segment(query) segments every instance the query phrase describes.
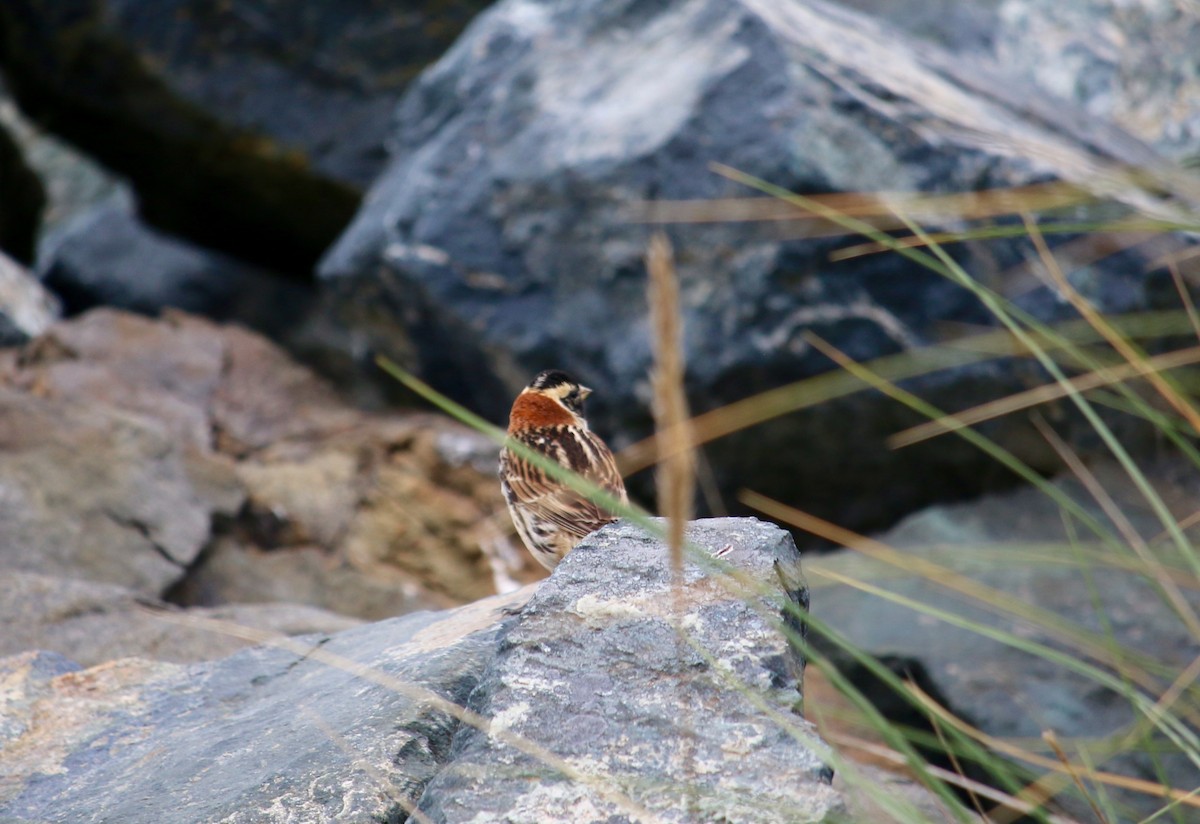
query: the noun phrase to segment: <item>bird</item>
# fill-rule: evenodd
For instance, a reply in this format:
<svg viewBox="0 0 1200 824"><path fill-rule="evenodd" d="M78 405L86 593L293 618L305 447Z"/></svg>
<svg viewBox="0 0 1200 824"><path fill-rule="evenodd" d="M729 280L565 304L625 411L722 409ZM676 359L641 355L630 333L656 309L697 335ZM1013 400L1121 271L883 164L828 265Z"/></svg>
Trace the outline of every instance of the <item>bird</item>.
<svg viewBox="0 0 1200 824"><path fill-rule="evenodd" d="M575 472L625 504L629 499L612 453L604 441L589 429L582 404L592 391L561 370L553 369L540 372L521 392L512 405L507 433L509 438ZM563 557L590 533L617 519L599 505L544 472L530 461L506 447L501 450L499 469L501 486L511 518L525 546L542 566L552 571Z"/></svg>

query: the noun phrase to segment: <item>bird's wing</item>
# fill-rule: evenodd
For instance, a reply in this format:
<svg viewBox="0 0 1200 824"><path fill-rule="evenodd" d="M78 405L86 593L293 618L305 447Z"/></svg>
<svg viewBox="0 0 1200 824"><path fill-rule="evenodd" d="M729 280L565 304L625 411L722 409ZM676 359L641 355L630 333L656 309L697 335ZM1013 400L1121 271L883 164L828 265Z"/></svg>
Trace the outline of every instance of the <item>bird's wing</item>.
<svg viewBox="0 0 1200 824"><path fill-rule="evenodd" d="M584 496L549 477L540 469L522 458L506 450L504 455L506 481L514 498L542 518L580 538L616 519L610 513ZM528 446L580 474L623 502L628 501L624 485L611 452L599 438L588 430L559 430L553 438L529 439ZM566 445L565 436L586 440L583 451L584 459L578 459L579 451Z"/></svg>

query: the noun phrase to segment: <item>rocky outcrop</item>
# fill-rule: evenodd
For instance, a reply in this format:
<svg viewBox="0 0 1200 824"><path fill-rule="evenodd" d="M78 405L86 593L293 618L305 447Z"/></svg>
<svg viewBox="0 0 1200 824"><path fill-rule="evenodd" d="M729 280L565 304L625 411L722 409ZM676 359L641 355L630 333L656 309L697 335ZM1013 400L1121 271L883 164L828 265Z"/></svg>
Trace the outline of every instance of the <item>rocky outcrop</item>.
<svg viewBox="0 0 1200 824"><path fill-rule="evenodd" d="M624 816L669 821L778 822L781 809L795 822L826 821L845 808L830 784L834 772L821 757L825 746L801 716L803 659L782 628L798 626L780 608L806 608L808 599L794 542L782 529L745 519L698 521L686 533L689 541L743 575L738 581L702 565L689 565L678 634L672 616L671 579L665 546L629 523L604 528L571 552L502 636L501 649L472 696L472 707L492 720L490 733L468 728L456 738L453 758L424 791L419 810L433 822L504 821L606 821ZM590 779L569 776L495 735L497 728L548 749Z"/></svg>
<svg viewBox="0 0 1200 824"><path fill-rule="evenodd" d="M385 417L362 413L342 403L332 388L256 334L177 313L156 321L112 310L97 310L55 326L27 346L0 353L0 478L6 491L0 503L0 567L119 585L149 597L168 597L185 605L215 607L237 602L297 602L367 619L465 602L537 577L532 562L506 548L504 509L495 478L496 446L460 427L430 416Z"/></svg>
<svg viewBox="0 0 1200 824"><path fill-rule="evenodd" d="M405 5L403 9L369 0L271 3L234 2L218 6L194 0L173 0L152 5L112 0L67 3L39 0L15 0L0 7L0 62L21 105L38 119L132 181L152 225L277 270L304 272L352 215L363 189L384 162L383 143L396 98L415 73L444 50L483 2L469 0Z"/></svg>
<svg viewBox="0 0 1200 824"><path fill-rule="evenodd" d="M717 161L799 192L890 191L958 192L1052 181L1111 194L1118 189L1110 170L1134 165L1155 177L1165 162L1130 135L1042 96L1031 86L995 74L845 9L815 1L697 0L664 3L507 1L484 13L457 44L407 92L397 112L392 163L319 270L356 330L386 351L400 352L436 386L497 421L528 377L551 364L574 372L596 389L589 410L595 427L619 446L649 432L649 341L642 261L651 222L694 215L698 207L661 204L754 194L710 170ZM828 256L846 241L824 237L818 225L780 220L676 226L691 409L701 412L833 367L804 337L814 332L857 360L909 351L939 340L947 323L991 326L997 321L960 286L897 255L867 255L834 263ZM751 485L851 527L879 527L931 501L968 495L1008 478L975 449L958 443L890 452L882 439L918 417L879 395L860 395L714 442L707 451L725 493ZM1089 297L1106 313L1148 308L1172 292L1143 249L1099 261L1062 249L1063 262ZM1062 319L1072 308L1034 276L1018 277L1035 256L1025 240L959 244L953 252L968 271L1043 320ZM957 409L1023 388L1038 376L1016 359L954 369L911 382L909 387L943 409ZM984 428L1035 466L1051 470L1057 461L1018 421ZM1128 187L1117 192L1126 203L1155 213L1171 204Z"/></svg>
<svg viewBox="0 0 1200 824"><path fill-rule="evenodd" d="M784 531L755 521L731 519L694 523L688 535L705 549L687 568L681 624L689 641L679 639L672 616L666 548L626 523L607 527L578 547L515 617L504 614L530 595L499 596L448 612L415 614L329 635L286 641L189 667L130 658L85 670L59 656L32 652L0 662L0 766L0 816L23 819L158 821L402 821L419 803L418 821L610 821L616 817L697 822L838 820L844 798L832 789L820 742L800 715L802 661L780 628L789 622L780 609L806 600L796 547ZM733 586L708 553L743 575ZM517 752L513 745L550 752L539 761ZM464 723L444 702L464 705L471 714Z"/></svg>
<svg viewBox="0 0 1200 824"><path fill-rule="evenodd" d="M30 653L0 662L4 722L0 728L0 761L5 779L0 785L0 816L9 819L143 822L400 821L448 751L457 722L423 700L429 694L464 704L485 661L492 655L497 627L489 612L476 610L448 614L421 613L327 636L311 636L282 648L256 648L217 662L187 666L130 658L85 670L53 653Z"/></svg>
<svg viewBox="0 0 1200 824"><path fill-rule="evenodd" d="M807 563L821 620L870 653L886 658L898 672L919 671L929 680L924 688L985 732L1056 760L1056 754L1040 740L1047 729L1069 744L1072 757L1114 773L1186 790L1196 785L1196 768L1188 756L1163 736L1143 729L1130 740L1122 737L1142 715L1133 711L1110 656L1117 655L1126 673L1141 672L1127 688L1147 691L1151 702L1200 655L1200 643L1165 596L1160 585L1120 540L1105 545L1041 491L1025 489L967 504L934 507L906 519L878 540L903 552L892 564L850 550L824 555ZM1123 471L1113 465L1096 467L1099 482L1167 569L1174 569L1186 607L1200 613L1200 591L1162 535L1164 525ZM1153 485L1180 521L1200 508L1192 465L1160 464L1147 468ZM938 611L1019 637L1115 675L1108 686L1072 667L934 617ZM1127 812L1119 820L1139 820L1160 809L1163 799L1110 786L1104 792ZM1103 510L1077 481L1063 479L1054 484L1108 529L1114 530ZM1086 821L1093 814L1088 803L1064 780L1058 802ZM908 707L887 687L877 683L869 697L879 706ZM997 598L991 606L973 594L983 586ZM1102 742L1123 742L1110 752Z"/></svg>

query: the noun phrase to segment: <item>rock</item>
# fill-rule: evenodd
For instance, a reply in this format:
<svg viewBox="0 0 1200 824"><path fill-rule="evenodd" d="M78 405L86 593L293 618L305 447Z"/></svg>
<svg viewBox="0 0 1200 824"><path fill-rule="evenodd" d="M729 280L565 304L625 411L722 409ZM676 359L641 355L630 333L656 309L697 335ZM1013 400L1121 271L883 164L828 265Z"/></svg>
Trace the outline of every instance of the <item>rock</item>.
<svg viewBox="0 0 1200 824"><path fill-rule="evenodd" d="M44 236L85 210L107 201L118 201L133 209L134 198L127 184L88 156L28 120L12 100L3 77L0 77L0 127L9 132L19 147L25 164L38 178L45 195L45 202L37 232L37 247L39 251Z"/></svg>
<svg viewBox="0 0 1200 824"><path fill-rule="evenodd" d="M598 784L614 787L668 820L684 820L679 780L696 771L695 822L834 820L843 807L807 725L799 714L802 660L780 631L780 605L803 601L805 592L794 542L781 529L744 519L695 522L688 534L764 589L747 600L727 590L709 563L688 563L684 621L698 647L683 647L671 623L667 550L627 523L606 527L575 550L515 617L503 612L530 597L526 591L439 613L418 613L329 635L293 639L188 666L128 658L85 670L53 653L27 653L0 661L0 818L193 822L402 821L415 804L433 821L463 820L516 821L612 821L610 803L595 793ZM521 735L568 761L587 783L574 783L488 739L429 699L431 693L482 714L495 735ZM680 733L695 727L693 756ZM565 812L554 806L572 798L580 802ZM167 614L163 621L190 621L186 616ZM529 767L547 776L531 783ZM522 773L494 769L516 764Z"/></svg>
<svg viewBox="0 0 1200 824"><path fill-rule="evenodd" d="M430 821L612 821L628 816L634 804L661 821L783 821L825 821L845 809L830 783L834 773L820 757L825 747L801 716L803 659L781 631L780 603L807 604L796 544L784 530L747 519L722 519L692 523L687 537L705 552L716 554L749 579L736 582L701 564L687 564L683 622L691 641L681 640L672 625L669 560L665 546L628 522L605 527L572 550L501 637L499 652L472 695L471 708L490 718L492 727L537 743L597 782L579 782L488 734L464 728L455 739L452 760L427 787L418 808ZM623 807L612 793L627 797Z"/></svg>
<svg viewBox="0 0 1200 824"><path fill-rule="evenodd" d="M0 456L0 478L11 490L0 523L15 559L0 566L114 583L190 606L216 607L236 602L295 602L372 620L421 608L444 607L515 587L542 574L526 555L504 550L509 524L495 476L496 446L460 427L429 415L381 416L346 406L330 386L257 334L176 312L156 321L104 308L56 325L39 339L0 358L0 415L13 419L11 439L22 448ZM174 535L168 546L158 533Z"/></svg>
<svg viewBox="0 0 1200 824"><path fill-rule="evenodd" d="M895 27L912 37L929 40L945 48L970 54L976 54L991 47L997 26L997 8L1004 0L980 0L967 4L959 3L954 0L933 0L929 2L906 2L902 0L835 0L839 4L881 18L887 27Z"/></svg>
<svg viewBox="0 0 1200 824"><path fill-rule="evenodd" d="M1057 758L1040 740L1043 730L1053 729L1074 759L1078 749L1091 753L1084 760L1111 772L1186 789L1196 785L1196 765L1161 736L1141 733L1111 754L1102 743L1136 720L1127 697L1076 671L850 585L830 583L830 576L862 582L932 610L942 610L1068 654L1112 672L1096 649L1119 651L1125 666L1156 673L1151 684L1139 684L1154 699L1200 655L1200 645L1127 549L1102 546L1075 520L1068 532L1059 506L1038 490L1024 489L966 504L932 507L905 520L878 539L912 559L898 567L844 550L807 562L821 619L869 652L923 671L949 708L991 736L1019 740L1023 748ZM1165 564L1185 568L1158 536L1164 526L1119 467L1096 467L1100 483ZM1167 464L1152 467L1150 480L1180 519L1198 510L1193 467ZM1108 786L1107 793L1137 821L1159 809L1162 800ZM959 591L951 572L1000 595L1003 610L994 609ZM1054 484L1107 524L1103 511L1077 482L1061 479ZM1082 819L1091 817L1090 807L1067 783L1061 802ZM1200 611L1200 593L1186 584L1180 589L1191 609ZM932 578L917 565L932 561L950 571ZM1070 640L1073 632L1087 633L1096 647L1090 650ZM877 704L886 703L891 690L880 684L870 698ZM1038 619L1039 613L1054 616L1066 629L1058 631Z"/></svg>
<svg viewBox="0 0 1200 824"><path fill-rule="evenodd" d="M339 633L280 642L286 647L250 649L222 660L187 666L129 658L84 670L55 655L31 653L0 661L0 819L159 822L399 821L448 752L456 721L421 700L430 692L455 703L464 704L495 644L496 616L485 604L447 613L420 613Z"/></svg>
<svg viewBox="0 0 1200 824"><path fill-rule="evenodd" d="M588 406L592 425L618 448L650 432L650 348L642 259L653 220L683 219L696 210L677 201L747 196L749 190L709 171L717 161L799 192L916 191L942 193L1060 181L1089 190L1110 179L1096 169L1132 165L1156 176L1165 162L1130 135L1040 96L1035 90L847 10L812 0L666 3L505 1L491 8L403 97L393 131L394 159L318 271L356 332L380 350L409 355L408 364L439 388L484 415L503 421L512 398L534 373L551 365L569 370L597 390ZM965 289L897 255L869 255L832 263L828 258L845 240L802 236L808 229L734 222L672 227L681 283L690 404L700 413L833 367L803 336L811 331L858 360L911 351L942 339L947 324L997 324ZM959 498L1012 481L985 456L964 443L891 452L883 439L919 418L881 395L864 393L724 438L705 448L721 491L729 497L748 485L850 527L881 527L932 501ZM966 269L1045 321L1062 319L1074 311L1048 287L1012 275L1033 261L1027 240L958 244L953 252ZM1059 247L1076 283L1104 312L1131 311L1172 299L1140 252L1095 263ZM1043 382L1020 358L948 370L905 384L934 404L952 411ZM1039 469L1052 470L1059 462L1022 421L993 422L985 431ZM1126 204L1154 214L1170 205L1128 187L1117 192Z"/></svg>
<svg viewBox="0 0 1200 824"><path fill-rule="evenodd" d="M159 596L181 579L209 539L211 523L216 514L234 515L243 495L228 465L188 449L156 422L95 403L66 402L0 387L0 568L56 574L65 570L80 578L123 585L144 594Z"/></svg>
<svg viewBox="0 0 1200 824"><path fill-rule="evenodd" d="M18 0L0 7L0 63L22 108L132 181L151 224L247 260L286 271L304 272L352 215L362 190L384 162L383 143L397 96L417 71L444 50L484 2L480 0L409 4L402 8L372 0L300 0L265 5L241 0L218 7L194 0L172 0L149 7L127 0L73 3Z"/></svg>
<svg viewBox="0 0 1200 824"><path fill-rule="evenodd" d="M25 343L30 338L43 333L60 314L60 303L28 271L0 251L0 346L9 346Z"/></svg>
<svg viewBox="0 0 1200 824"><path fill-rule="evenodd" d="M45 202L45 193L37 176L27 165L19 145L10 135L2 122L0 122L0 192L4 193L0 201L0 253L4 252L26 263L33 261L35 237Z"/></svg>
<svg viewBox="0 0 1200 824"><path fill-rule="evenodd" d="M68 313L73 314L102 305L155 316L165 308L175 308L221 320L238 319L256 326L285 326L280 317L301 318L313 300L304 287L221 254L193 245L143 225L126 202L111 200L79 215L46 238L39 264L39 275L46 286L61 297ZM269 313L254 310L271 305Z"/></svg>
<svg viewBox="0 0 1200 824"><path fill-rule="evenodd" d="M243 638L165 621L147 609L148 600L131 589L105 584L7 570L0 577L0 620L7 629L0 639L0 658L33 650L52 651L87 667L131 656L181 663L225 657L251 643ZM188 610L188 614L227 621L265 633L292 635L338 632L360 624L356 620L306 606L287 604L238 604L219 608Z"/></svg>
<svg viewBox="0 0 1200 824"><path fill-rule="evenodd" d="M1091 0L1067 5L1046 0L1005 0L999 5L994 47L994 59L1032 80L1041 88L1103 120L1118 124L1176 160L1200 159L1200 31L1200 22L1193 10L1167 0Z"/></svg>

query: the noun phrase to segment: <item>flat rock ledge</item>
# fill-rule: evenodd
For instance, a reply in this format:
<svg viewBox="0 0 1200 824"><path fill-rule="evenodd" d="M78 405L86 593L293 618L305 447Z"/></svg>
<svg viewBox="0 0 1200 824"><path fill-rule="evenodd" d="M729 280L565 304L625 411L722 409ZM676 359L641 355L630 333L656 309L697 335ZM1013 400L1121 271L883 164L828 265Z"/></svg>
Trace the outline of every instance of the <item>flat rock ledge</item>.
<svg viewBox="0 0 1200 824"><path fill-rule="evenodd" d="M126 658L85 670L59 655L31 652L0 660L0 821L147 822L586 822L664 821L813 822L842 818L846 810L813 728L801 717L803 661L783 628L800 628L783 607L808 601L797 550L787 532L751 519L716 519L690 524L688 538L703 550L686 566L682 619L675 613L666 548L637 527L623 522L605 528L580 545L530 597L530 588L449 611L417 613L339 632L245 650L222 660L185 665ZM472 727L429 699L432 694L466 707L484 720Z"/></svg>

